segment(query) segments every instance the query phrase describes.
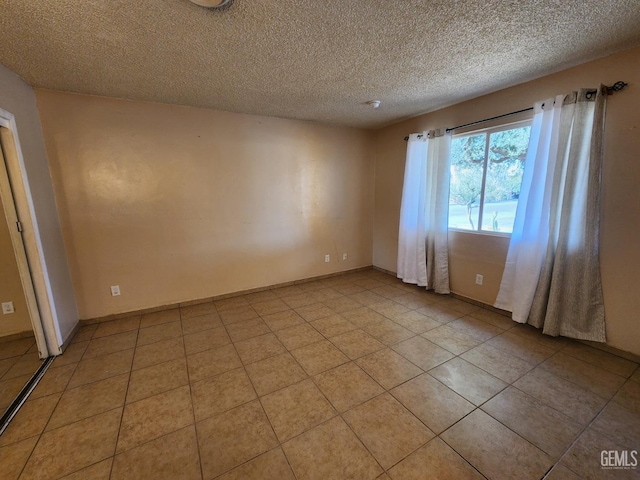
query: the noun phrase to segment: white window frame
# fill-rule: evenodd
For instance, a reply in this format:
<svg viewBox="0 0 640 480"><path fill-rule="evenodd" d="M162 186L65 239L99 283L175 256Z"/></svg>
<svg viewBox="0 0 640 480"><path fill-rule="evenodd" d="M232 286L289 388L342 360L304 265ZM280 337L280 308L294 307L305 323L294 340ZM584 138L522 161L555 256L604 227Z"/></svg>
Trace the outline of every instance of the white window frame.
<svg viewBox="0 0 640 480"><path fill-rule="evenodd" d="M488 138L492 133L524 127L532 125L532 118L520 120L514 122L504 123L476 130L470 130L452 135L452 141L457 138L482 134L488 135L485 144L485 152L483 165L482 184L482 188L479 203L478 225L475 230L452 227L448 227L448 231L503 237L511 237L511 232L498 232L487 230L481 230L484 211L485 183L486 182L489 148L489 143Z"/></svg>

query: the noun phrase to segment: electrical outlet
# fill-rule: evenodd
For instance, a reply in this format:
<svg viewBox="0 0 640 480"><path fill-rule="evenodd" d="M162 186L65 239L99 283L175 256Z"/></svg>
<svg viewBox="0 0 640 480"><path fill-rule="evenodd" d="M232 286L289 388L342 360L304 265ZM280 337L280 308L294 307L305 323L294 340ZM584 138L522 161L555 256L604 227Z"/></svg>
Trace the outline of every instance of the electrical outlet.
<svg viewBox="0 0 640 480"><path fill-rule="evenodd" d="M113 296L120 296L121 294L119 285L115 285L110 287L112 297Z"/></svg>
<svg viewBox="0 0 640 480"><path fill-rule="evenodd" d="M476 274L476 279L475 283L478 285L482 285L483 283L483 275L479 274Z"/></svg>
<svg viewBox="0 0 640 480"><path fill-rule="evenodd" d="M325 263L329 263L330 261L330 256L331 255L327 254L325 256Z"/></svg>
<svg viewBox="0 0 640 480"><path fill-rule="evenodd" d="M342 260L345 261L347 260L348 256L346 252L342 254Z"/></svg>
<svg viewBox="0 0 640 480"><path fill-rule="evenodd" d="M3 303L2 304L2 313L5 314L11 314L15 312L13 302L5 302Z"/></svg>

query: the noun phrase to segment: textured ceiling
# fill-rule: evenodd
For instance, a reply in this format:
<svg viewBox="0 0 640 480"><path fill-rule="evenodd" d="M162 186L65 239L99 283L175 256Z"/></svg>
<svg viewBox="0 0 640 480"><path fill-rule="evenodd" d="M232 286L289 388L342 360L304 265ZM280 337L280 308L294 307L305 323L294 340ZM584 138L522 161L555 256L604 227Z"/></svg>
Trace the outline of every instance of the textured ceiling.
<svg viewBox="0 0 640 480"><path fill-rule="evenodd" d="M45 2L30 0L0 0L0 62L23 77L32 86L98 95L136 99L364 127L377 127L519 83L640 44L640 2L636 0L485 0L481 1L345 0L234 0L221 10L208 10L184 0L57 0ZM370 109L364 102L374 99L383 101L379 110Z"/></svg>

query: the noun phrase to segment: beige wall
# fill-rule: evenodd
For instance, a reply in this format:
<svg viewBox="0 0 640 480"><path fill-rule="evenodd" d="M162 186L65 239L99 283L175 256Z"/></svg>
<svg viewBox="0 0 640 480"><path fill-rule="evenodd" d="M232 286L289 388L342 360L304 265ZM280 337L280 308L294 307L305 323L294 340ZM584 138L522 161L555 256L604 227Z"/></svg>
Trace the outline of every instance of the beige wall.
<svg viewBox="0 0 640 480"><path fill-rule="evenodd" d="M371 265L372 253L373 161L371 153L371 131L327 126L312 123L184 107L35 90L38 102L80 317L89 318L217 295ZM123 295L112 298L108 287L119 284ZM331 254L331 263L324 263L324 254ZM342 261L344 251L349 257Z"/></svg>
<svg viewBox="0 0 640 480"><path fill-rule="evenodd" d="M78 322L78 317L72 284L65 252L58 214L56 207L35 96L32 88L10 70L0 64L0 108L14 114L24 163L24 173L30 189L34 215L33 221L37 226L37 231L31 229L26 223L24 236L35 239L40 245L42 251L27 251L31 258L35 256L43 259L39 264L44 276L35 280L38 285L40 309L51 308L50 315L56 323L58 345L69 337ZM44 277L48 278L50 291L45 295Z"/></svg>
<svg viewBox="0 0 640 480"><path fill-rule="evenodd" d="M13 302L15 313L4 315L0 313L0 336L4 336L32 330L29 313L22 287L20 276L16 259L13 249L7 223L5 219L2 203L0 199L0 303L9 302ZM0 169L4 167L0 164ZM2 159L0 155L0 163Z"/></svg>
<svg viewBox="0 0 640 480"><path fill-rule="evenodd" d="M613 83L619 79L630 83L625 91L608 98L606 126L600 258L604 289L608 344L640 355L640 296L637 289L640 284L640 222L638 218L640 207L640 114L640 48L635 48L549 76L414 118L377 131L376 150L374 229L374 265L396 272L398 219L403 178L406 147L403 137L410 133L435 128L458 125L528 107L536 101L579 88ZM502 238L457 232L450 237L451 284L453 292L491 304L495 300L504 266L508 242ZM474 284L476 272L484 275L484 284L481 288Z"/></svg>

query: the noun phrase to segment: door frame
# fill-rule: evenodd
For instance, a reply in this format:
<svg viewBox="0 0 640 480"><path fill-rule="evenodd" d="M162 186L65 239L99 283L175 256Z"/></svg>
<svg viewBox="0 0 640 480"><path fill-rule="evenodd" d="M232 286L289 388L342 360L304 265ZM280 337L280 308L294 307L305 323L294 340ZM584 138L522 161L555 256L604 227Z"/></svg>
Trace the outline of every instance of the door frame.
<svg viewBox="0 0 640 480"><path fill-rule="evenodd" d="M6 210L10 213L12 208L21 224L23 232L18 232L17 226L9 225L20 274L39 352L40 358L61 354L61 337L56 319L51 285L49 280L34 207L14 115L0 108L0 138L4 155L4 164L0 169L0 194ZM21 243L25 246L21 250Z"/></svg>

